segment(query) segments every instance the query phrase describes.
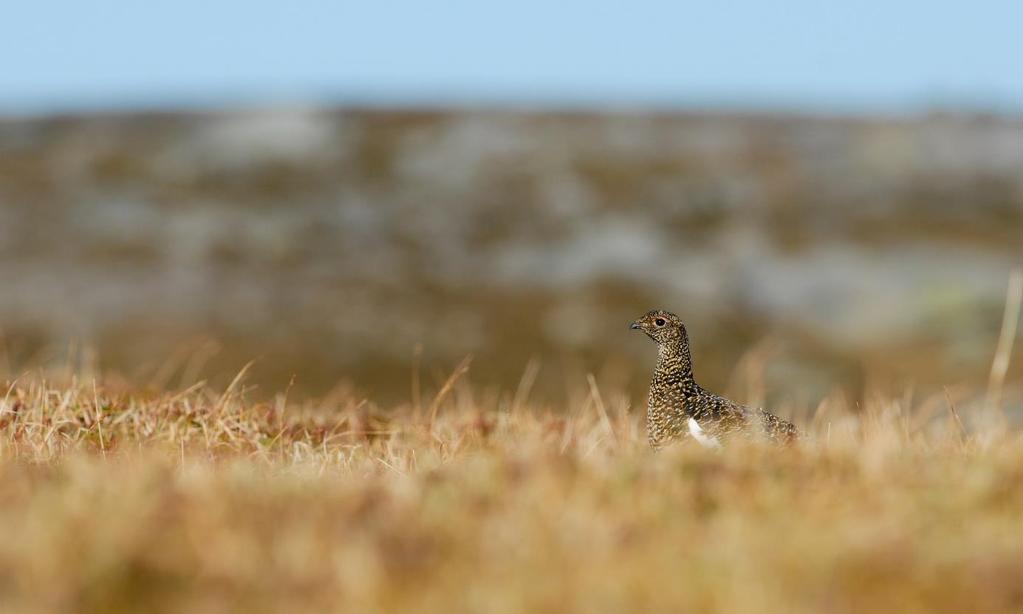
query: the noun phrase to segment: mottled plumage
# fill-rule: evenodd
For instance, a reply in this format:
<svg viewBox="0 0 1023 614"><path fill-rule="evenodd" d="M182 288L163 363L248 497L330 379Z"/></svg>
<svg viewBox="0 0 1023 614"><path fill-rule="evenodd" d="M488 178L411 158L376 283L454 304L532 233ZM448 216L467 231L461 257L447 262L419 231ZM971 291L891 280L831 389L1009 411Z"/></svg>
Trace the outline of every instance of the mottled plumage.
<svg viewBox="0 0 1023 614"><path fill-rule="evenodd" d="M798 431L794 425L762 409L746 407L703 389L695 382L688 338L685 327L676 315L662 310L653 310L631 324L631 328L643 331L658 344L658 359L651 383L647 411L648 441L654 448L690 435L703 445L716 447L721 439L733 434L741 434L748 437L761 437L777 443L787 443L798 438Z"/></svg>

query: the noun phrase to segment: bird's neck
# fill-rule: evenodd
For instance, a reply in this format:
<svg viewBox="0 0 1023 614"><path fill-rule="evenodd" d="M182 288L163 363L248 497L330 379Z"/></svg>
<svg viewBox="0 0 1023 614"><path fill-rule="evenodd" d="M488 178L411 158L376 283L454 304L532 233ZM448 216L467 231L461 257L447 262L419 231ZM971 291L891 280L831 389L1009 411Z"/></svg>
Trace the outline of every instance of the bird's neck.
<svg viewBox="0 0 1023 614"><path fill-rule="evenodd" d="M683 331L681 337L659 344L658 353L657 370L662 373L684 382L695 383L693 378L692 363L688 339Z"/></svg>

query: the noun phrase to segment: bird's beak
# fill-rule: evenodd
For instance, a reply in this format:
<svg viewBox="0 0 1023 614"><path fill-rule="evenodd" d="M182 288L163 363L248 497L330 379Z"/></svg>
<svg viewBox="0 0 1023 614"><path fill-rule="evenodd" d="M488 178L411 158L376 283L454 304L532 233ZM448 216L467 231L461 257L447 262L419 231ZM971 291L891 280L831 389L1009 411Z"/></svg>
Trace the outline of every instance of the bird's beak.
<svg viewBox="0 0 1023 614"><path fill-rule="evenodd" d="M642 327L640 321L635 321L630 324L630 329L635 330L642 330Z"/></svg>

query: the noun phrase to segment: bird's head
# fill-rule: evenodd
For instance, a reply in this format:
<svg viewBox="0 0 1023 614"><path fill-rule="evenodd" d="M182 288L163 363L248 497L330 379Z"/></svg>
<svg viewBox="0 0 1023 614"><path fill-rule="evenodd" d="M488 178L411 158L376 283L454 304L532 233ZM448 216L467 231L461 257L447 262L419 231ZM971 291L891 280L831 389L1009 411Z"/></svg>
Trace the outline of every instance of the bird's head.
<svg viewBox="0 0 1023 614"><path fill-rule="evenodd" d="M682 339L683 324L675 314L662 310L653 310L631 323L630 328L642 331L659 344L663 344Z"/></svg>

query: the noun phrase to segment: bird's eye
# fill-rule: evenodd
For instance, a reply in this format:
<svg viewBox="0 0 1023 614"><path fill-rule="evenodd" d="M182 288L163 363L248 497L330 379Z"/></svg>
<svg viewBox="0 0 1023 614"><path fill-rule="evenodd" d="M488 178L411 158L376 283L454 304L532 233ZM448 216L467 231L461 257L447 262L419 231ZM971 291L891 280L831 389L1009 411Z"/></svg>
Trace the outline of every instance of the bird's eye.
<svg viewBox="0 0 1023 614"><path fill-rule="evenodd" d="M663 318L658 318L655 320L655 324L659 327L664 326L666 322Z"/></svg>

